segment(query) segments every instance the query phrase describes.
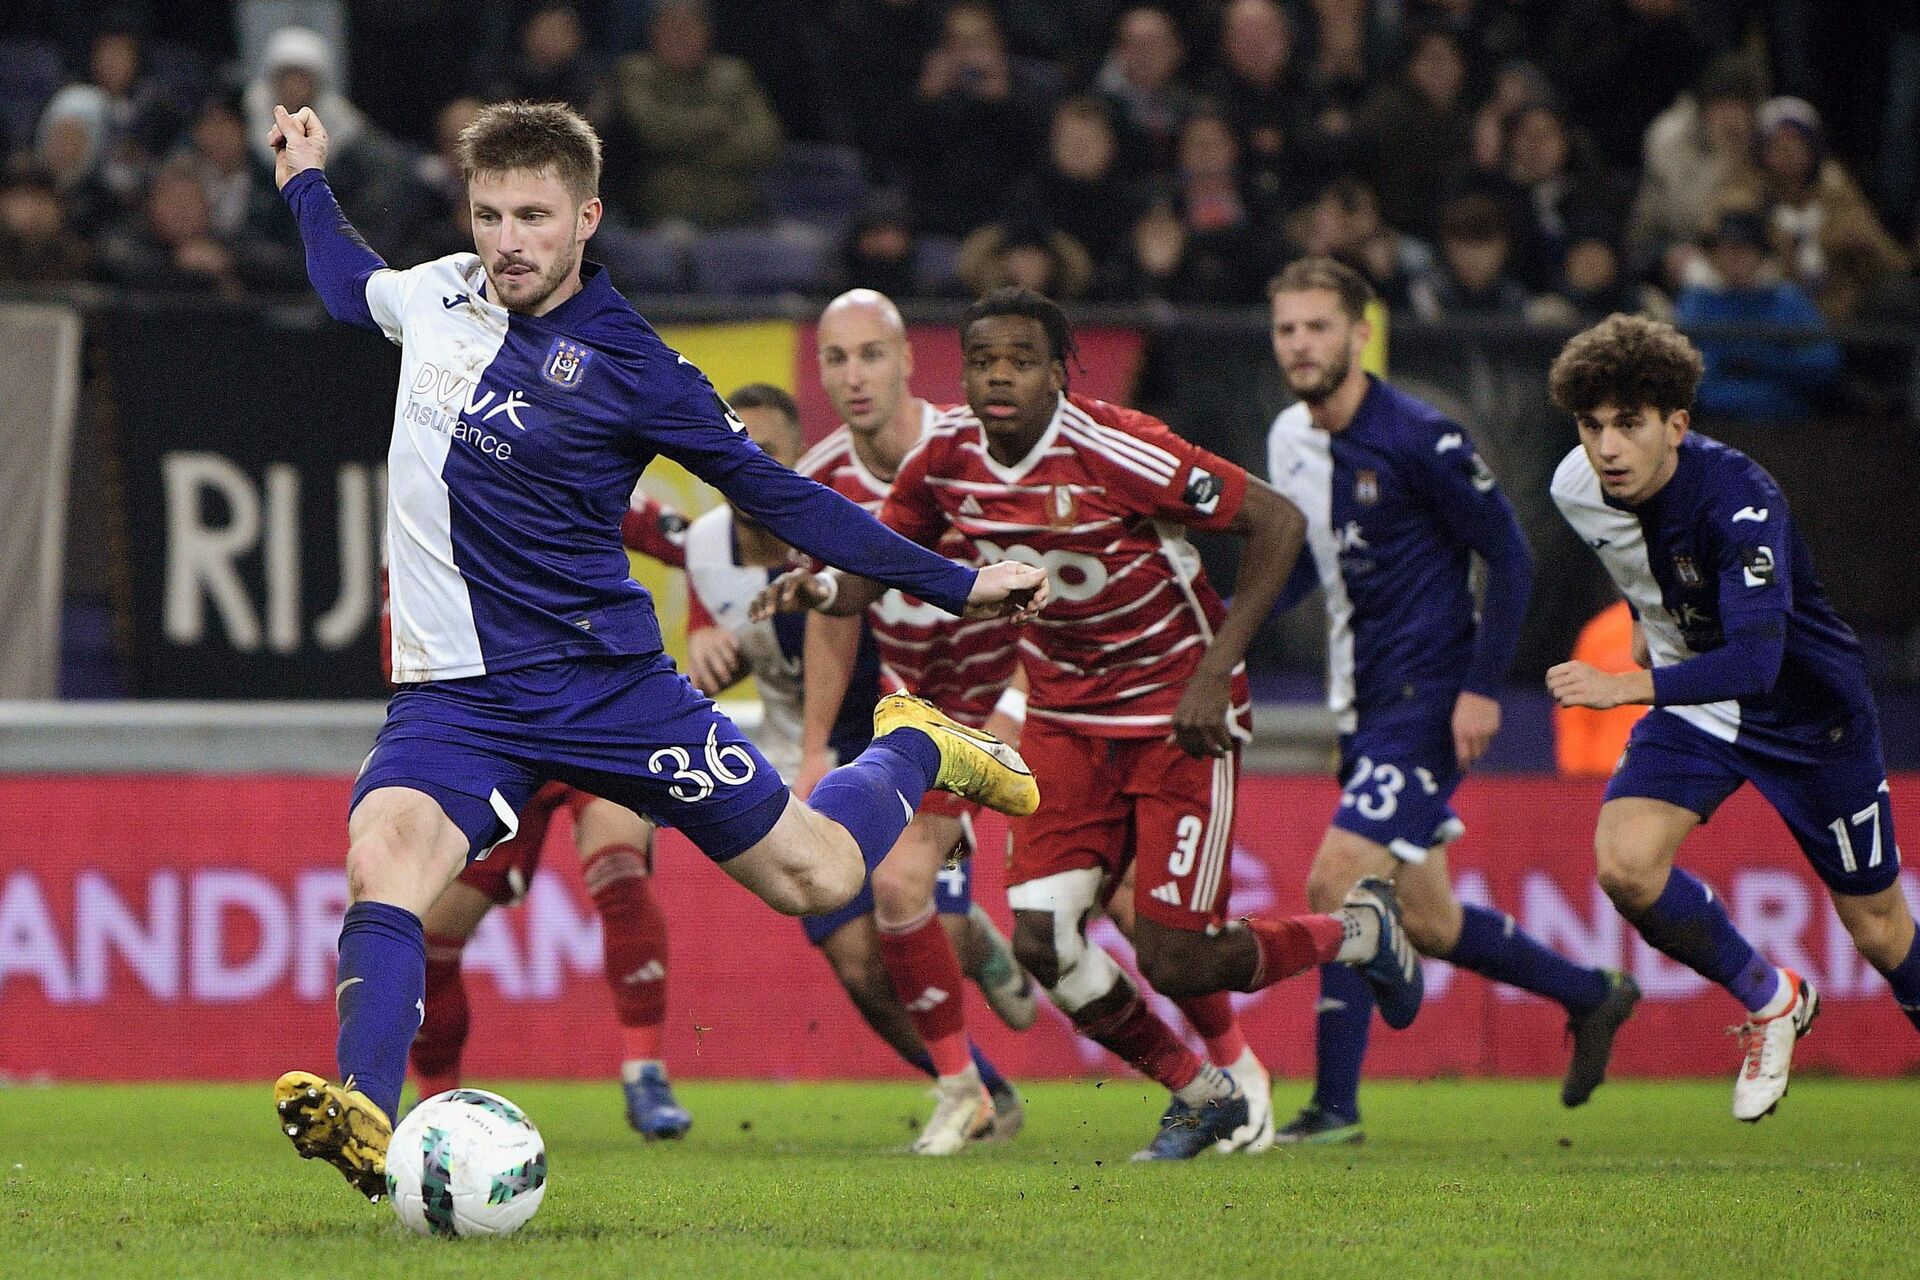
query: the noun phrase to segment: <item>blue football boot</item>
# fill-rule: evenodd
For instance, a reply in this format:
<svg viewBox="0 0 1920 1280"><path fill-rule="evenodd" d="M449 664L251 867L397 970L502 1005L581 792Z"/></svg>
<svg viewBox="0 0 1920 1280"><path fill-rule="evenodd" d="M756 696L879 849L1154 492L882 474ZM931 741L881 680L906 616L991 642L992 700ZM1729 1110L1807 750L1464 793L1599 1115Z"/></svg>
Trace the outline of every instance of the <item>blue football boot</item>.
<svg viewBox="0 0 1920 1280"><path fill-rule="evenodd" d="M649 1141L657 1139L677 1139L687 1134L692 1122L690 1114L677 1100L664 1070L655 1064L642 1067L638 1081L623 1084L627 1118L631 1127Z"/></svg>
<svg viewBox="0 0 1920 1280"><path fill-rule="evenodd" d="M1233 1093L1195 1108L1174 1096L1161 1119L1160 1131L1147 1148L1134 1154L1133 1161L1184 1160L1192 1158L1223 1140L1230 1140L1236 1132L1250 1123L1248 1099L1237 1085Z"/></svg>
<svg viewBox="0 0 1920 1280"><path fill-rule="evenodd" d="M1381 1016L1392 1029L1404 1029L1413 1022L1423 999L1424 985L1420 958L1403 929L1397 897L1391 884L1375 876L1360 880L1342 903L1343 911L1371 910L1379 919L1379 942L1374 956L1358 968L1373 989Z"/></svg>

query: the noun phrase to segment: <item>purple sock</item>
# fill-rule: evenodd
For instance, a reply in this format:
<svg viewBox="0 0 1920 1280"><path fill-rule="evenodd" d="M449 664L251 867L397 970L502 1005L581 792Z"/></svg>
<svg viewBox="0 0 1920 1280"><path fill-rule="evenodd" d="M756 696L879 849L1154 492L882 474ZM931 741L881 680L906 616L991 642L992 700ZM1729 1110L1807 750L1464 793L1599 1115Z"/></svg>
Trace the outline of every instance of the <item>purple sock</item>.
<svg viewBox="0 0 1920 1280"><path fill-rule="evenodd" d="M856 759L827 773L815 787L806 803L816 812L842 826L855 838L869 872L884 859L905 829L926 790L930 789L939 771L939 747L923 731L903 727L874 740Z"/></svg>
<svg viewBox="0 0 1920 1280"><path fill-rule="evenodd" d="M902 1054L905 1061L931 1078L937 1078L938 1074L930 1055L924 1048L911 1055Z"/></svg>
<svg viewBox="0 0 1920 1280"><path fill-rule="evenodd" d="M1760 956L1734 926L1720 903L1704 883L1675 866L1659 899L1638 915L1623 912L1650 945L1726 989L1751 1012L1761 1010L1775 997L1778 987L1777 969Z"/></svg>
<svg viewBox="0 0 1920 1280"><path fill-rule="evenodd" d="M1463 924L1454 948L1445 958L1448 962L1492 979L1557 1001L1575 1015L1598 1007L1608 992L1607 980L1599 970L1576 965L1518 929L1511 916L1468 904L1463 911Z"/></svg>
<svg viewBox="0 0 1920 1280"><path fill-rule="evenodd" d="M1357 969L1341 964L1320 965L1320 996L1316 1025L1316 1073L1313 1100L1324 1111L1351 1121L1358 1121L1357 1092L1375 1004L1370 987Z"/></svg>
<svg viewBox="0 0 1920 1280"><path fill-rule="evenodd" d="M336 1056L341 1075L396 1120L409 1050L422 1021L425 989L425 938L420 918L395 905L365 900L347 909L339 940L336 1003L340 1026Z"/></svg>
<svg viewBox="0 0 1920 1280"><path fill-rule="evenodd" d="M978 1070L983 1084L990 1092L998 1089L1006 1083L1004 1078L997 1069L978 1047L970 1043L970 1052L972 1059Z"/></svg>
<svg viewBox="0 0 1920 1280"><path fill-rule="evenodd" d="M1905 958L1895 968L1879 970L1889 984L1900 1008L1916 1028L1920 1030L1920 933L1917 934Z"/></svg>

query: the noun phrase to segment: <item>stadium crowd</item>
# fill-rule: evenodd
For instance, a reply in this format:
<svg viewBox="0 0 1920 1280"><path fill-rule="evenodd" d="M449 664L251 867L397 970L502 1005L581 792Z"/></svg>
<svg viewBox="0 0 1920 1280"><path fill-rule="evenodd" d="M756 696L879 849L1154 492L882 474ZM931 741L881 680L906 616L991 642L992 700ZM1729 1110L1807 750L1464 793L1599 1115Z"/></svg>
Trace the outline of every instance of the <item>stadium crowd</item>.
<svg viewBox="0 0 1920 1280"><path fill-rule="evenodd" d="M1621 309L1703 320L1806 326L1909 311L1920 131L1920 15L1896 16L1868 73L1882 126L1845 135L1873 195L1839 158L1813 97L1832 76L1809 50L1814 7L1785 0L1194 0L1190 3L1017 5L986 0L497 0L397 6L334 0L141 3L111 10L27 0L0 18L0 127L9 157L0 198L0 282L84 281L236 297L306 288L288 217L273 192L266 138L273 103L314 106L335 138L330 172L349 214L390 261L414 262L470 246L451 144L484 100L567 100L607 136L609 228L595 248L631 292L820 295L863 284L905 297L974 295L1012 281L1067 299L1195 306L1257 305L1274 270L1302 254L1331 253L1364 270L1391 306L1428 319L1473 315L1575 325ZM1715 344L1707 395L1760 416L1791 417L1836 371L1832 347Z"/></svg>

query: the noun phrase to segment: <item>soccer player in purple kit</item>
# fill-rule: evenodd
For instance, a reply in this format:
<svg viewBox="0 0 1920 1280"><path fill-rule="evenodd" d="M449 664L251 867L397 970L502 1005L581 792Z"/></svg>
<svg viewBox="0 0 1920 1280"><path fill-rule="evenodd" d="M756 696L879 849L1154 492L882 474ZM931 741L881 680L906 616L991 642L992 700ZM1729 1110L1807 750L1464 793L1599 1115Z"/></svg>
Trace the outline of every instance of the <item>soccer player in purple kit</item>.
<svg viewBox="0 0 1920 1280"><path fill-rule="evenodd" d="M656 454L674 458L792 546L960 614L1029 617L1046 599L1044 571L1015 563L968 569L895 536L853 503L769 460L698 370L665 345L582 252L599 222L600 143L591 126L564 105L512 103L483 108L459 141L477 252L391 270L351 229L324 179L327 135L312 111L275 110L276 179L300 226L311 280L331 315L402 345L402 367L389 460L388 535L395 693L383 728L355 783L349 820L349 904L338 947L339 1081L291 1071L275 1084L277 1122L302 1157L326 1160L371 1200L385 1194L385 1154L425 990L422 915L466 862L515 832L518 812L542 782L555 778L673 826L778 912L825 912L852 898L898 838L926 789L950 789L1014 815L1039 802L1031 774L1013 750L903 695L880 702L871 747L825 777L802 804L753 745L672 667L648 593L630 578L620 527L636 479Z"/></svg>
<svg viewBox="0 0 1920 1280"><path fill-rule="evenodd" d="M1579 440L1556 470L1551 492L1565 519L1600 558L1635 613L1635 651L1648 669L1609 674L1575 660L1550 669L1546 684L1560 705L1596 708L1649 703L1607 788L1595 835L1598 880L1619 911L1653 947L1728 990L1747 1010L1732 1114L1751 1123L1770 1113L1786 1093L1794 1048L1818 1012L1818 993L1803 976L1758 956L1707 885L1673 864L1682 842L1747 781L1776 809L1822 881L1857 948L1886 979L1903 1013L1920 1028L1920 940L1898 881L1900 867L1877 717L1856 637L1829 604L1781 491L1767 471L1736 450L1690 431L1690 411L1703 374L1702 357L1671 324L1618 313L1570 340L1550 369L1552 401L1575 419Z"/></svg>
<svg viewBox="0 0 1920 1280"><path fill-rule="evenodd" d="M1485 752L1501 722L1497 693L1511 660L1531 587L1532 559L1515 514L1466 432L1435 409L1365 372L1360 359L1371 332L1365 313L1373 291L1355 271L1329 258L1307 258L1290 265L1270 286L1273 351L1297 403L1277 416L1269 440L1270 482L1307 515L1309 556L1302 556L1278 608L1324 587L1329 632L1328 702L1339 718L1342 799L1308 874L1311 908L1330 910L1362 876L1391 878L1400 896L1407 934L1419 952L1562 1003L1574 1047L1561 1094L1566 1106L1581 1106L1603 1079L1615 1034L1640 994L1624 974L1576 965L1531 938L1503 913L1458 902L1447 874L1446 847L1466 830L1448 804L1466 769ZM1315 1087L1311 1101L1276 1136L1281 1143L1354 1142L1363 1136L1356 1097L1374 1004L1368 985L1346 966L1322 966ZM1478 621L1468 576L1474 553L1487 563L1486 587Z"/></svg>

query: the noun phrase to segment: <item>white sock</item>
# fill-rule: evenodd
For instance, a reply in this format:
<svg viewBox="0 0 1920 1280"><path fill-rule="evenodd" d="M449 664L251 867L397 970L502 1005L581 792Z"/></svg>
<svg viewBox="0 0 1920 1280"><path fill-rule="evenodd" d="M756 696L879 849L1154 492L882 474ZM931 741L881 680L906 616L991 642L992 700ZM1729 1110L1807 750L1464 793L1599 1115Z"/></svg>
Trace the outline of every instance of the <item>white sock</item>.
<svg viewBox="0 0 1920 1280"><path fill-rule="evenodd" d="M1380 946L1381 920L1377 911L1370 907L1342 907L1338 913L1343 923L1344 933L1340 949L1336 957L1338 962L1348 964L1363 964L1373 959Z"/></svg>
<svg viewBox="0 0 1920 1280"><path fill-rule="evenodd" d="M978 1089L984 1087L976 1064L970 1061L963 1071L949 1075L936 1076L936 1084L943 1089L954 1089L967 1088Z"/></svg>
<svg viewBox="0 0 1920 1280"><path fill-rule="evenodd" d="M1203 1062L1197 1075L1186 1085L1174 1092L1176 1097L1190 1106L1197 1108L1217 1099L1231 1096L1234 1090L1233 1081L1217 1067Z"/></svg>
<svg viewBox="0 0 1920 1280"><path fill-rule="evenodd" d="M1765 1006L1751 1014L1752 1021L1764 1021L1784 1014L1791 1007L1797 992L1795 986L1789 982L1786 970L1776 968L1777 984L1775 995Z"/></svg>
<svg viewBox="0 0 1920 1280"><path fill-rule="evenodd" d="M1234 1062L1219 1065L1237 1081L1244 1081L1266 1075L1266 1070L1249 1045Z"/></svg>
<svg viewBox="0 0 1920 1280"><path fill-rule="evenodd" d="M660 1069L664 1076L664 1067L661 1060L632 1059L622 1062L621 1073L623 1082L627 1084L638 1083L644 1070L650 1067Z"/></svg>

